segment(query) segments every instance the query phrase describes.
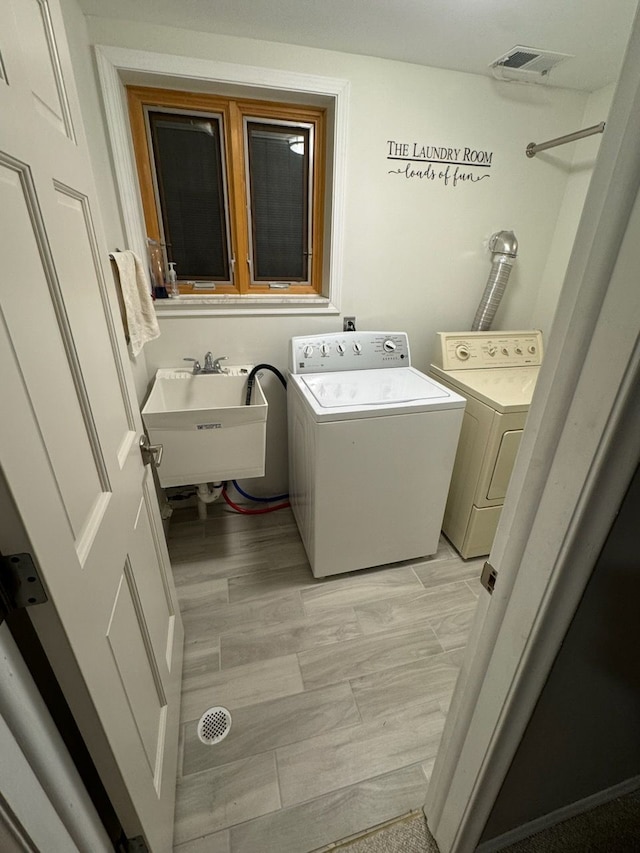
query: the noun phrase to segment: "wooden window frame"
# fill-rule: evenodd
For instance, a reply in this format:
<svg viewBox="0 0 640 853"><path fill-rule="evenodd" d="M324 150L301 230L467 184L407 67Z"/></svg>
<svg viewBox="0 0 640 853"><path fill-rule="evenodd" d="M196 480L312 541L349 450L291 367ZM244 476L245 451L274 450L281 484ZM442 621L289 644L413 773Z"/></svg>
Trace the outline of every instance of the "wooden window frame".
<svg viewBox="0 0 640 853"><path fill-rule="evenodd" d="M235 257L234 284L216 283L215 288L202 288L179 282L180 295L220 294L239 295L269 294L281 298L289 294L297 296L306 295L316 297L323 294L324 193L326 174L326 109L295 104L225 97L202 93L134 86L127 86L129 117L139 185L147 236L158 242L163 242L154 186L152 159L145 118L145 108L176 109L190 112L216 113L222 116L226 158L225 164L229 207L230 257ZM313 136L311 226L311 284L292 283L285 289L272 289L267 284L252 283L250 278L249 225L247 209L247 180L244 137L244 118L258 118L313 124Z"/></svg>

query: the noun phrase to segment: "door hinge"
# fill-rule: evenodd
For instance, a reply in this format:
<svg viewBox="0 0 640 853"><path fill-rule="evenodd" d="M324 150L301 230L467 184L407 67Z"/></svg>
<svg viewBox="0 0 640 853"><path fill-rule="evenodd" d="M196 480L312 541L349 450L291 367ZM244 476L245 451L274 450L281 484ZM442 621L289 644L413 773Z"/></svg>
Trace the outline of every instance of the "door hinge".
<svg viewBox="0 0 640 853"><path fill-rule="evenodd" d="M20 553L4 556L0 554L0 623L10 614L19 609L46 602L48 598L32 557L27 553Z"/></svg>
<svg viewBox="0 0 640 853"><path fill-rule="evenodd" d="M482 586L492 595L497 579L498 573L488 561L484 563L484 564L480 579Z"/></svg>

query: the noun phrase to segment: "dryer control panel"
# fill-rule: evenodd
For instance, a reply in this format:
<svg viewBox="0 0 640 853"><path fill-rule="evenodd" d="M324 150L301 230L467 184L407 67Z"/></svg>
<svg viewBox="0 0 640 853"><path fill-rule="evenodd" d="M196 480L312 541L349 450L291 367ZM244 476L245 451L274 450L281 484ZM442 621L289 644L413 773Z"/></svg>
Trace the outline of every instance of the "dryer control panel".
<svg viewBox="0 0 640 853"><path fill-rule="evenodd" d="M536 366L541 364L543 352L542 341L542 332L538 330L525 331L438 332L439 350L436 365L445 370L454 370L479 368Z"/></svg>
<svg viewBox="0 0 640 853"><path fill-rule="evenodd" d="M405 332L368 332L347 332L295 337L291 339L289 368L295 374L375 369L411 366L408 337Z"/></svg>

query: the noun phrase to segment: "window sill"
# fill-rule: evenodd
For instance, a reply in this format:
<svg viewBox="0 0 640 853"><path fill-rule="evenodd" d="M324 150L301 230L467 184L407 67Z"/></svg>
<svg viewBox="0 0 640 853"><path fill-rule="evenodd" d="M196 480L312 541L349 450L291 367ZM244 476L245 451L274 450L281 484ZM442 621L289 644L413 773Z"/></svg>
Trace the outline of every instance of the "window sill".
<svg viewBox="0 0 640 853"><path fill-rule="evenodd" d="M221 316L289 315L302 314L338 315L339 310L328 297L314 296L260 294L245 296L222 294L196 294L156 300L154 304L158 318Z"/></svg>

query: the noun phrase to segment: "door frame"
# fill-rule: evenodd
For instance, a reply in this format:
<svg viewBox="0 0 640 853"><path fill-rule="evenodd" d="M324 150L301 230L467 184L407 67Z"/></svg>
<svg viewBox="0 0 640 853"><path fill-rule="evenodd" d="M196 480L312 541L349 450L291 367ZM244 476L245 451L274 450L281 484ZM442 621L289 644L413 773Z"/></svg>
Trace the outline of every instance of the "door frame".
<svg viewBox="0 0 640 853"><path fill-rule="evenodd" d="M12 842L17 849L30 850L43 849L44 844L66 850L91 850L97 853L109 853L113 847L66 747L30 673L6 621L0 627L0 738L3 760L0 764L0 846Z"/></svg>
<svg viewBox="0 0 640 853"><path fill-rule="evenodd" d="M640 315L637 273L640 262L640 90L640 21L636 17L578 230L522 442L489 561L499 574L493 595L482 594L427 795L425 814L442 853L465 853L474 849L635 469L640 455L639 417L640 353L637 319Z"/></svg>

